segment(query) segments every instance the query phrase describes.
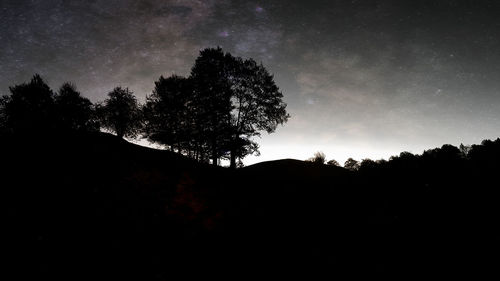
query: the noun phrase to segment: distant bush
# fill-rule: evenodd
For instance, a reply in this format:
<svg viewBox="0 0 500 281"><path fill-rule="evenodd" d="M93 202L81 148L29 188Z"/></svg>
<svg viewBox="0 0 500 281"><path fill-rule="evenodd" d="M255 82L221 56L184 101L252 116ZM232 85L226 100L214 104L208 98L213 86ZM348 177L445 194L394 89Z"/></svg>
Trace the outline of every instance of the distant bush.
<svg viewBox="0 0 500 281"><path fill-rule="evenodd" d="M312 162L318 164L325 164L326 160L326 156L323 152L319 151L315 153L313 157L310 158L306 161Z"/></svg>
<svg viewBox="0 0 500 281"><path fill-rule="evenodd" d="M339 162L333 159L330 160L326 163L327 165L340 167L340 166Z"/></svg>
<svg viewBox="0 0 500 281"><path fill-rule="evenodd" d="M363 159L359 165L359 169L362 170L367 170L376 168L379 164L375 161L367 158L368 159Z"/></svg>
<svg viewBox="0 0 500 281"><path fill-rule="evenodd" d="M344 168L349 169L347 170L355 171L359 169L360 165L358 161L353 159L354 158L348 158L344 164Z"/></svg>

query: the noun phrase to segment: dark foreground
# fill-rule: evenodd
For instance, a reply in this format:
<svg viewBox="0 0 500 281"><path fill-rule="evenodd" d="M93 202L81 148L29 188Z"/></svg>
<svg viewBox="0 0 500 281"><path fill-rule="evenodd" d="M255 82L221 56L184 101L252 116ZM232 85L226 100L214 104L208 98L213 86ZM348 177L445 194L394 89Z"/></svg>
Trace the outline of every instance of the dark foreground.
<svg viewBox="0 0 500 281"><path fill-rule="evenodd" d="M303 274L333 277L365 275L393 275L403 278L414 276L482 275L495 272L499 264L499 201L500 141L495 141L478 148L472 158L464 159L443 148L420 158L400 157L390 162L352 172L340 168L293 160L283 160L263 163L234 171L199 164L176 154L136 146L109 135L96 134L57 138L46 138L38 142L2 138L1 197L7 216L2 225L5 262L11 280L35 277L42 279L103 279L166 280L173 276L207 275L240 279L252 274L260 277Z"/></svg>

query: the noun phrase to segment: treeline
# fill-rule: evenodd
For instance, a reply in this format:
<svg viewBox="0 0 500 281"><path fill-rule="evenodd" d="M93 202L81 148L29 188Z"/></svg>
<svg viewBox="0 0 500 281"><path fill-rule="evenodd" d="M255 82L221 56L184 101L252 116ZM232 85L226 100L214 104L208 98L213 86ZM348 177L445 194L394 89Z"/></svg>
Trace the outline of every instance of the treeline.
<svg viewBox="0 0 500 281"><path fill-rule="evenodd" d="M285 123L289 117L279 89L274 82L273 77L262 64L258 64L252 59L243 59L224 52L219 48L208 48L201 51L193 66L189 77L173 75L166 78L162 76L156 81L152 94L147 96L145 104L140 104L132 92L127 88L117 87L107 94L107 99L95 104L81 95L72 83L64 83L56 93L52 90L38 74L34 75L30 82L10 87L10 95L2 96L0 103L0 133L5 134L23 135L35 138L48 135L74 132L111 131L121 138L144 138L202 162L212 161L216 166L220 159L230 159L231 167L235 167L242 158L250 154L258 153L258 144L252 139L264 132L273 133L278 125Z"/></svg>
<svg viewBox="0 0 500 281"><path fill-rule="evenodd" d="M441 171L445 169L455 169L471 167L479 167L483 168L494 167L500 156L500 137L495 140L483 140L481 144L467 145L462 144L458 147L448 144L446 144L439 148L425 150L422 154L415 154L405 151L396 156L392 156L387 160L374 160L367 158L360 161L350 158L345 161L343 167L351 171L370 172L389 169L408 170L416 171L421 169L425 169L431 171ZM323 164L335 166L341 166L336 160L332 159L327 162L326 155L322 152L316 152L313 157L309 158L307 161L319 164Z"/></svg>

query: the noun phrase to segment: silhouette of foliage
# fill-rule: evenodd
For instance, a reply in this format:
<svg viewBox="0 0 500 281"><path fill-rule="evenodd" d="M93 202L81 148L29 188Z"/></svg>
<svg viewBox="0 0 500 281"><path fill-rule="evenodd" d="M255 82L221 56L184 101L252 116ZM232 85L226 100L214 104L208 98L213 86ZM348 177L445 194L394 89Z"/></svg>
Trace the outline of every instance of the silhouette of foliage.
<svg viewBox="0 0 500 281"><path fill-rule="evenodd" d="M238 161L251 154L259 154L259 145L253 140L264 132L273 133L278 126L287 122L289 115L286 111L286 105L282 100L283 96L276 84L273 77L262 64L258 64L252 59L243 59L223 52L221 48L208 48L201 51L192 68L189 79L174 75L167 78L161 77L156 81L153 93L147 97L146 104L141 108L132 92L127 88L116 87L108 94L108 98L95 106L86 98L82 97L73 84L66 83L61 86L56 96L39 75L34 76L31 82L11 87L11 96L2 97L0 104L0 132L29 133L33 134L78 131L96 131L101 128L113 132L120 138L135 137L140 133L151 141L158 143L203 162L208 162L209 157L216 166L221 158L230 160L231 167L235 168Z"/></svg>
<svg viewBox="0 0 500 281"><path fill-rule="evenodd" d="M29 83L24 83L9 88L12 95L2 97L2 117L5 129L17 134L46 134L54 131L54 95L51 89L39 75L35 74Z"/></svg>
<svg viewBox="0 0 500 281"><path fill-rule="evenodd" d="M116 87L108 94L108 98L100 105L97 108L101 123L103 127L116 133L119 138L123 138L125 137L132 138L137 136L142 128L142 120L140 108L136 98L131 91L127 88Z"/></svg>
<svg viewBox="0 0 500 281"><path fill-rule="evenodd" d="M196 159L203 161L209 157L214 165L218 164L220 158L230 159L230 165L234 168L238 159L241 159L250 154L258 154L258 144L251 139L260 135L260 131L271 133L275 131L278 125L285 123L289 117L286 111L286 105L282 100L283 96L273 80L273 76L260 64L251 59L244 60L223 52L221 48L208 48L201 51L192 68L190 78L185 78L174 75L168 78L161 77L155 84L155 88L152 95L148 96L144 109L145 122L144 135L152 141L160 143Z"/></svg>
<svg viewBox="0 0 500 281"><path fill-rule="evenodd" d="M227 155L227 144L230 133L230 113L232 109L231 100L232 93L231 88L231 80L230 69L233 59L231 55L223 52L221 48L209 48L201 50L191 70L191 78L193 82L194 97L192 103L193 113L197 124L196 128L200 130L198 133L206 138L205 144L207 147L213 164L217 165L219 158Z"/></svg>
<svg viewBox="0 0 500 281"><path fill-rule="evenodd" d="M313 157L308 159L307 161L312 162L318 164L324 164L326 160L326 156L323 152L319 151L315 153Z"/></svg>
<svg viewBox="0 0 500 281"><path fill-rule="evenodd" d="M175 147L180 152L183 150L190 150L194 133L191 129L194 124L193 115L190 114L191 110L189 103L191 102L193 93L188 79L173 74L171 77L165 78L162 76L155 83L155 87L152 94L146 98L146 102L143 108L145 124L144 129L144 136L151 141L163 144L169 147L173 150Z"/></svg>
<svg viewBox="0 0 500 281"><path fill-rule="evenodd" d="M88 99L81 96L74 85L68 83L64 83L59 90L58 94L54 94L50 88L38 74L35 74L29 83L25 83L11 87L10 86L11 96L3 96L0 100L0 115L1 131L4 133L12 133L18 135L23 135L27 134L32 135L63 134L75 131L98 131L99 127L93 105Z"/></svg>
<svg viewBox="0 0 500 281"><path fill-rule="evenodd" d="M334 159L332 159L326 162L328 163L325 164L332 166L340 167L340 166L339 162Z"/></svg>
<svg viewBox="0 0 500 281"><path fill-rule="evenodd" d="M467 158L470 151L472 147L469 145L460 144L459 149L461 153L464 158Z"/></svg>
<svg viewBox="0 0 500 281"><path fill-rule="evenodd" d="M366 158L368 159L363 159L359 165L358 169L362 171L365 170L367 170L375 168L378 166L378 163L373 160Z"/></svg>
<svg viewBox="0 0 500 281"><path fill-rule="evenodd" d="M55 96L56 125L58 130L69 131L98 131L99 127L92 103L86 98L81 96L74 85L69 83L64 83L59 90L59 94Z"/></svg>
<svg viewBox="0 0 500 281"><path fill-rule="evenodd" d="M245 156L253 154L259 156L260 154L259 149L259 145L255 142L251 140L248 136L240 136L235 139L232 139L229 144L231 148L231 161L236 161L237 167L241 161ZM234 168L234 164L235 163L231 162L233 166L230 167Z"/></svg>
<svg viewBox="0 0 500 281"><path fill-rule="evenodd" d="M347 170L355 171L359 169L359 162L355 160L352 158L348 158L344 164L344 168L349 169Z"/></svg>
<svg viewBox="0 0 500 281"><path fill-rule="evenodd" d="M256 150L250 138L256 136L260 136L260 131L265 131L270 134L275 131L278 125L285 123L289 117L286 111L286 105L282 100L283 96L276 85L271 74L266 70L262 64L258 64L252 59L244 60L238 57L232 60L234 65L230 71L232 76L230 81L232 94L231 98L232 104L230 128L231 134L229 142L231 168L234 167L236 158L242 158L247 155L240 152L245 151L249 154ZM245 149L240 147L248 145L252 149ZM246 143L241 141L242 138L246 139Z"/></svg>
<svg viewBox="0 0 500 281"><path fill-rule="evenodd" d="M8 127L7 124L7 116L5 111L5 107L8 102L8 97L6 96L1 96L0 99L0 135L4 135L9 133Z"/></svg>

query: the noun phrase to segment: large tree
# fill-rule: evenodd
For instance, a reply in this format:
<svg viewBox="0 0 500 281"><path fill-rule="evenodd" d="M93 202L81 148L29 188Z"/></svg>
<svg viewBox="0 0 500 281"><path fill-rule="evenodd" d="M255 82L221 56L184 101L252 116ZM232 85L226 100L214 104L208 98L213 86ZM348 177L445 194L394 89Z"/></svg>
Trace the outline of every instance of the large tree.
<svg viewBox="0 0 500 281"><path fill-rule="evenodd" d="M236 163L236 158L241 158L256 151L258 147L250 138L260 135L260 131L265 131L270 134L275 131L278 125L285 123L289 117L286 111L286 105L282 100L283 96L276 85L271 74L266 70L262 64L258 64L252 59L244 60L240 58L234 58L231 70L231 90L232 94L231 98L232 104L230 128L231 135L229 140L230 158L230 163L231 167L235 167Z"/></svg>
<svg viewBox="0 0 500 281"><path fill-rule="evenodd" d="M136 137L140 131L142 123L141 112L139 105L136 98L131 91L127 88L116 87L108 94L108 98L104 101L102 105L98 106L98 112L100 116L100 122L103 127L116 133L118 137L122 138L127 137Z"/></svg>
<svg viewBox="0 0 500 281"><path fill-rule="evenodd" d="M73 84L69 83L64 83L59 90L58 94L55 97L56 124L59 130L68 131L98 131L99 126L95 116L93 105L90 100L84 97L78 92Z"/></svg>
<svg viewBox="0 0 500 281"><path fill-rule="evenodd" d="M237 158L241 158L258 151L258 146L251 138L261 135L259 131L274 132L278 125L285 123L289 117L286 111L286 105L282 100L283 96L274 82L273 77L262 64L258 64L252 59L245 60L223 52L221 48L209 48L201 51L191 72L195 92L194 97L195 111L198 116L197 120L201 120L212 151L212 161L216 164L218 157L229 157L231 167L235 167Z"/></svg>
<svg viewBox="0 0 500 281"><path fill-rule="evenodd" d="M168 146L172 151L176 147L179 153L184 149L190 150L191 142L193 135L193 121L188 107L192 97L192 91L189 79L175 75L165 78L162 76L155 83L155 87L152 94L147 97L143 110L145 123L144 130L144 135L151 141L159 143Z"/></svg>
<svg viewBox="0 0 500 281"><path fill-rule="evenodd" d="M12 95L2 97L1 103L1 107L4 130L19 134L42 134L51 133L55 130L54 121L54 95L51 89L39 75L35 74L29 83L23 83L9 88Z"/></svg>
<svg viewBox="0 0 500 281"><path fill-rule="evenodd" d="M258 153L258 145L252 138L260 136L262 130L271 133L275 131L278 125L285 123L289 117L286 111L286 105L282 100L283 96L274 82L273 77L262 65L257 63L252 59L243 59L223 52L221 48L208 48L201 51L192 68L190 78L185 78L174 75L167 78L162 77L156 82L152 95L148 96L144 109L145 122L144 135L151 140L168 146L172 149L177 148L178 152L185 153L199 160L205 160L208 154L213 164L217 165L220 158L230 159L231 167L235 167L237 161L250 154Z"/></svg>
<svg viewBox="0 0 500 281"><path fill-rule="evenodd" d="M230 116L232 107L231 100L233 93L231 87L231 79L232 75L231 70L234 58L229 54L223 52L221 48L208 48L201 51L192 69L190 78L193 82L193 99L191 105L192 110L191 114L195 115L197 133L201 136L204 136L204 142L210 151L212 162L216 166L220 157L227 155L227 140L230 133Z"/></svg>

